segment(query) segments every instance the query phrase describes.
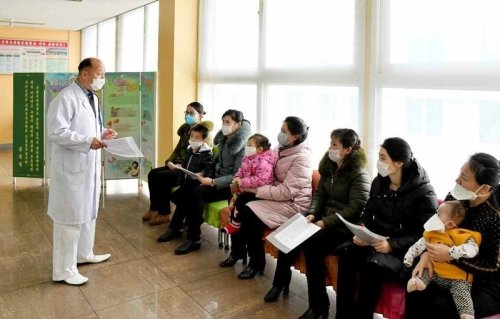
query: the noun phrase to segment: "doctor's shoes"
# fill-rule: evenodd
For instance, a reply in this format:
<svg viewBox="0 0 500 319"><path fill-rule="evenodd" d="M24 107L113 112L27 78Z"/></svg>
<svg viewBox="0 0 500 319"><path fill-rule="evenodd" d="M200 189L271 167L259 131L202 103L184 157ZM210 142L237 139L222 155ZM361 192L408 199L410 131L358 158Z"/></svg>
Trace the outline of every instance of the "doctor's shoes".
<svg viewBox="0 0 500 319"><path fill-rule="evenodd" d="M95 255L91 257L82 260L78 260L77 262L78 264L97 263L103 262L109 259L111 255L109 254L105 254L101 255Z"/></svg>
<svg viewBox="0 0 500 319"><path fill-rule="evenodd" d="M53 281L60 282L64 282L70 285L81 285L85 284L88 280L88 278L79 274L80 273L72 273L74 274L70 277L66 279L61 280L57 280L53 278Z"/></svg>

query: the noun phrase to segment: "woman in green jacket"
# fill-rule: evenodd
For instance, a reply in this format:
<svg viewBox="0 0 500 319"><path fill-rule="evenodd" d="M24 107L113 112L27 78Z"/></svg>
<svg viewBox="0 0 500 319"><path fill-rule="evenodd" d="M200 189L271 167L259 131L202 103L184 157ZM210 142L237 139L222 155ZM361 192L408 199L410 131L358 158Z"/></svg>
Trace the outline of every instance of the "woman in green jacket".
<svg viewBox="0 0 500 319"><path fill-rule="evenodd" d="M289 254L279 253L277 265L272 288L265 297L265 302L272 302L277 300L282 291L287 293L291 275L290 267L297 253L301 248L305 251L309 300L309 312L313 309L324 309L328 307L329 303L325 285L325 270L324 258L331 253L340 244L353 236L335 214L338 213L351 222L357 222L368 198L370 183L370 179L365 167L367 160L358 135L353 129L336 129L331 134L330 150L324 155L319 165L320 181L309 208L305 215L308 221L317 224L321 229Z"/></svg>

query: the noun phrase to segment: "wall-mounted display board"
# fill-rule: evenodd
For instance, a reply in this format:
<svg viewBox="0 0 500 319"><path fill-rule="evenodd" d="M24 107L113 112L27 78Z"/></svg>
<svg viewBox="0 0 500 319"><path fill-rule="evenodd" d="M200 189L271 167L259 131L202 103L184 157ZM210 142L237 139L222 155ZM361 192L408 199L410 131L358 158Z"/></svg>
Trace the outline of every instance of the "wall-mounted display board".
<svg viewBox="0 0 500 319"><path fill-rule="evenodd" d="M10 74L17 72L68 72L68 42L60 41L31 40L0 38L0 73Z"/></svg>

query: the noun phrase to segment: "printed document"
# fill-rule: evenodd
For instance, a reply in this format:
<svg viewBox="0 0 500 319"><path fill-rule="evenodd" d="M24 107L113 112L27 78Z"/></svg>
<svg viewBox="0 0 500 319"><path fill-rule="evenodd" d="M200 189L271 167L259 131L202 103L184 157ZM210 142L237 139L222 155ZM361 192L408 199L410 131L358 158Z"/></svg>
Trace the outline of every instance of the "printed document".
<svg viewBox="0 0 500 319"><path fill-rule="evenodd" d="M353 234L363 241L371 244L372 243L379 240L384 240L388 238L389 237L382 236L375 233L366 228L366 227L354 224L351 223L344 219L340 214L336 213L336 214L341 221L346 225Z"/></svg>
<svg viewBox="0 0 500 319"><path fill-rule="evenodd" d="M287 253L291 251L315 233L321 229L320 227L313 223L308 223L305 217L302 214L301 215L299 212L265 238L270 242L282 252Z"/></svg>
<svg viewBox="0 0 500 319"><path fill-rule="evenodd" d="M194 179L198 179L200 176L193 172L181 167L176 165L176 169L178 169L185 173Z"/></svg>
<svg viewBox="0 0 500 319"><path fill-rule="evenodd" d="M125 157L144 157L143 153L142 153L132 137L126 137L122 138L107 140L102 141L108 146L105 149L105 150L115 155Z"/></svg>

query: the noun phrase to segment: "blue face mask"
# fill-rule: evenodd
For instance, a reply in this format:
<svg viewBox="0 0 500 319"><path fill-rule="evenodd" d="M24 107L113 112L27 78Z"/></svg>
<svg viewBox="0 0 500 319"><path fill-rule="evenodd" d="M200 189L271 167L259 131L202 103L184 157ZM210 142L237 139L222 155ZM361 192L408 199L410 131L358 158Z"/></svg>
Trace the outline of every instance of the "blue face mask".
<svg viewBox="0 0 500 319"><path fill-rule="evenodd" d="M196 119L194 115L186 114L185 117L185 123L189 125L192 125L196 123Z"/></svg>
<svg viewBox="0 0 500 319"><path fill-rule="evenodd" d="M287 146L288 144L288 135L286 133L280 132L277 137L279 145L282 146Z"/></svg>

